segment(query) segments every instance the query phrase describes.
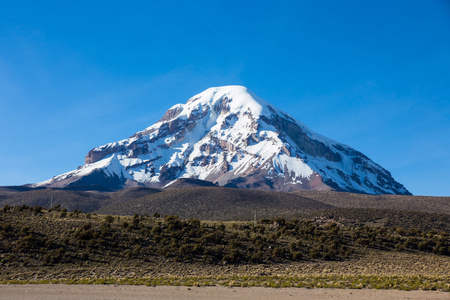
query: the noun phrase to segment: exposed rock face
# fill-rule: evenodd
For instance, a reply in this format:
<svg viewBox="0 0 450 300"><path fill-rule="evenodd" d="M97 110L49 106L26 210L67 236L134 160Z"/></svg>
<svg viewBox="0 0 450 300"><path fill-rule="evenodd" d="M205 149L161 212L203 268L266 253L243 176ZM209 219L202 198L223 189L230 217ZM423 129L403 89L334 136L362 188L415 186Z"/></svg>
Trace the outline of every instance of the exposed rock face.
<svg viewBox="0 0 450 300"><path fill-rule="evenodd" d="M127 139L94 148L86 156L85 165L77 170L60 175L37 185L62 186L100 180L102 185L119 188L140 185L152 187L163 187L179 178L190 178L210 181L223 186L231 186L243 188L271 189L284 191L305 190L335 190L375 194L410 194L405 188L393 179L390 173L361 153L349 147L314 133L304 125L255 95L244 87L238 86L211 88L193 97L185 104L178 104L169 109L160 121Z"/></svg>

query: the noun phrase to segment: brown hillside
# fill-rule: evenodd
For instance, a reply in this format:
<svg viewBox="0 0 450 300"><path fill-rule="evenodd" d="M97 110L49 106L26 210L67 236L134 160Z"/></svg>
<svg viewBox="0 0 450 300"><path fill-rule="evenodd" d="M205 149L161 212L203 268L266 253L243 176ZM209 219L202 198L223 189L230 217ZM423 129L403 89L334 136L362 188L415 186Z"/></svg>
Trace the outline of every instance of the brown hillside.
<svg viewBox="0 0 450 300"><path fill-rule="evenodd" d="M113 203L99 210L98 213L107 214L127 215L138 214L147 214L152 215L157 212L162 215L177 215L181 218L196 218L206 220L249 220L253 219L255 210L258 218L285 217L296 217L309 212L333 208L334 206L303 197L294 194L270 191L249 190L217 187L196 187L192 188L167 190L163 192L154 194L120 203Z"/></svg>
<svg viewBox="0 0 450 300"><path fill-rule="evenodd" d="M25 191L15 192L2 190L0 193L0 206L9 205L19 206L20 205L50 207L59 204L70 211L77 209L86 212L91 212L97 210L101 207L109 204L111 200L107 193L93 192L53 189L48 188L43 189L36 189Z"/></svg>
<svg viewBox="0 0 450 300"><path fill-rule="evenodd" d="M162 190L161 189L145 187L133 187L135 188L131 188L118 191L111 195L111 198L116 202L126 201L130 199L138 198L157 193L162 192Z"/></svg>
<svg viewBox="0 0 450 300"><path fill-rule="evenodd" d="M323 203L342 208L366 208L387 209L396 210L415 211L437 213L443 213L450 214L450 197L415 196L395 195L375 195L359 194L343 192L321 191L298 191L291 193L304 197L310 198Z"/></svg>

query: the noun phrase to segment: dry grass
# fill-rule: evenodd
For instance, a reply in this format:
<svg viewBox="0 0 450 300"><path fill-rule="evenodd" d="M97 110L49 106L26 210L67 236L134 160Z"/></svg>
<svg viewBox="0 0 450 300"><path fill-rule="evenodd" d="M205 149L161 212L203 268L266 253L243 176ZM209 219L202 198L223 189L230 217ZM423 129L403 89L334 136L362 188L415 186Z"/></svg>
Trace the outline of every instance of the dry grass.
<svg viewBox="0 0 450 300"><path fill-rule="evenodd" d="M217 265L189 264L163 261L142 263L137 261L131 261L126 265L114 263L107 265L89 262L85 265L62 269L56 266L43 268L22 268L11 270L2 270L0 283L57 283L80 284L125 284L205 286L211 285L281 287L346 288L363 288L417 290L416 289L450 291L450 258L427 254L404 254L369 251L362 259L342 262L298 262L286 264L254 265Z"/></svg>

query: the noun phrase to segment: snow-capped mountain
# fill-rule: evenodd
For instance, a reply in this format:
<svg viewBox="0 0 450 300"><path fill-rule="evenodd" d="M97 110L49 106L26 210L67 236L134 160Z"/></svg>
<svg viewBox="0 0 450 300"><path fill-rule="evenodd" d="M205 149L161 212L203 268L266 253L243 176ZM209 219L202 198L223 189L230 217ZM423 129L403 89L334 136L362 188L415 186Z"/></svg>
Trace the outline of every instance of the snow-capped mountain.
<svg viewBox="0 0 450 300"><path fill-rule="evenodd" d="M210 181L222 186L231 186L245 188L270 189L285 191L302 190L335 190L375 194L410 194L405 187L394 180L389 172L361 153L347 146L315 133L301 123L241 86L223 86L209 89L189 99L186 104L178 104L169 109L158 122L126 139L108 144L92 149L86 156L84 166L35 185L58 187L95 184L117 189L139 185L154 187L163 187L170 184L178 178L192 178Z"/></svg>

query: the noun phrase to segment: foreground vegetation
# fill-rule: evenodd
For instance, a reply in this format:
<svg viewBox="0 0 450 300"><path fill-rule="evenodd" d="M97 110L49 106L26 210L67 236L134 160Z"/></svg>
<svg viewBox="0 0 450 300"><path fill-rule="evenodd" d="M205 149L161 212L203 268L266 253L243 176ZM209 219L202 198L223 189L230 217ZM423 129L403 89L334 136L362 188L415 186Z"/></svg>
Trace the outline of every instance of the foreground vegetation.
<svg viewBox="0 0 450 300"><path fill-rule="evenodd" d="M290 277L282 276L241 276L223 277L219 276L213 277L166 277L142 278L124 278L120 279L114 278L90 279L35 280L18 280L0 281L0 284L104 284L127 285L138 285L155 286L159 285L174 286L212 286L216 285L234 287L260 287L283 288L349 288L353 289L370 288L377 289L420 290L437 290L450 292L450 278L442 277L436 277L414 276L407 277L401 276L294 276Z"/></svg>
<svg viewBox="0 0 450 300"><path fill-rule="evenodd" d="M287 220L281 218L263 219L256 222L213 222L194 219L183 220L171 215L118 216L87 214L78 211L70 212L58 206L50 210L22 205L16 207L4 206L0 212L0 282L5 283L102 283L163 285L221 285L244 286L294 287L381 288L450 290L450 245L449 232L445 230L377 226L356 225L339 217L334 219L327 214L310 218Z"/></svg>

